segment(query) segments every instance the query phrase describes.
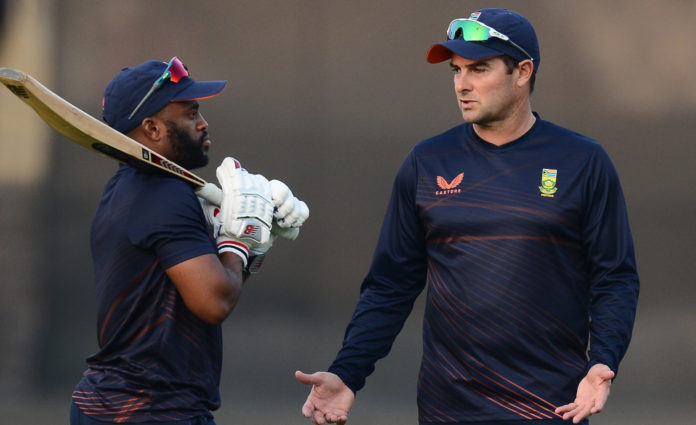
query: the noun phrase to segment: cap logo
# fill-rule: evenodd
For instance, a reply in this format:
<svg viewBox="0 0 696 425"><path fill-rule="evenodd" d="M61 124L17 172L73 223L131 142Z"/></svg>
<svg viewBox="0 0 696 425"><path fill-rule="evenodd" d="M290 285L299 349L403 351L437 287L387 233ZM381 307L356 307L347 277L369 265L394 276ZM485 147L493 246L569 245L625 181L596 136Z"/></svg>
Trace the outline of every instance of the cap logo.
<svg viewBox="0 0 696 425"><path fill-rule="evenodd" d="M469 19L476 20L480 17L481 13L479 12L472 12Z"/></svg>

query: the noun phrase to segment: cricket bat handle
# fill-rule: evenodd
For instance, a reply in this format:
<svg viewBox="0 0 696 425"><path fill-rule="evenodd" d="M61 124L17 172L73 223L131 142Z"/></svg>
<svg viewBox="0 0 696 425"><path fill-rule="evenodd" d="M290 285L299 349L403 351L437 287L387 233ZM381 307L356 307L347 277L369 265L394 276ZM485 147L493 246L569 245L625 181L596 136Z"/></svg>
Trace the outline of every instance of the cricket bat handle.
<svg viewBox="0 0 696 425"><path fill-rule="evenodd" d="M221 206L223 194L221 189L214 184L209 182L202 186L196 189L197 195L215 205ZM285 228L281 227L273 220L271 231L273 234L284 239L291 240L295 240L299 233L300 228Z"/></svg>

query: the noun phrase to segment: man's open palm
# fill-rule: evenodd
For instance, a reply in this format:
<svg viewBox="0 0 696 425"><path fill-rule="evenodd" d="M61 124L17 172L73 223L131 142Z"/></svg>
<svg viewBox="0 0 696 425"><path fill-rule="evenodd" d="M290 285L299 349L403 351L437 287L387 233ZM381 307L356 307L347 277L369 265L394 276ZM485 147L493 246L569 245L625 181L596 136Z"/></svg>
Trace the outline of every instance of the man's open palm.
<svg viewBox="0 0 696 425"><path fill-rule="evenodd" d="M604 407L609 396L610 392L611 381L616 374L610 370L608 366L601 364L596 364L590 369L585 377L579 382L576 398L574 402L559 407L554 411L558 414L563 414L563 420L573 419L573 423L577 423L589 416L600 412Z"/></svg>
<svg viewBox="0 0 696 425"><path fill-rule="evenodd" d="M315 424L336 423L340 425L345 424L348 418L348 413L355 399L353 391L345 385L341 379L335 374L327 372L318 372L311 374L306 374L300 371L296 371L294 376L301 382L307 385L313 385L308 397L302 408L302 414L309 419L310 417Z"/></svg>

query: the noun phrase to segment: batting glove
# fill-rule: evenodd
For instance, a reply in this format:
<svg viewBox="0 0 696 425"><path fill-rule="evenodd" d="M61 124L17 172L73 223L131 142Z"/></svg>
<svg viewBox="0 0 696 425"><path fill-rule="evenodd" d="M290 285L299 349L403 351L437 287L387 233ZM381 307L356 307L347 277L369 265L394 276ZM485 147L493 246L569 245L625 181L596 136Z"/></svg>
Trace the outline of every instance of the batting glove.
<svg viewBox="0 0 696 425"><path fill-rule="evenodd" d="M221 222L219 216L220 211L220 207L214 204L203 198L198 197L199 202L201 206L213 238L217 238L221 227Z"/></svg>
<svg viewBox="0 0 696 425"><path fill-rule="evenodd" d="M309 216L309 210L306 203L293 196L292 192L286 184L278 180L270 180L272 198L274 205L274 217L278 225L283 228L293 228L300 227Z"/></svg>
<svg viewBox="0 0 696 425"><path fill-rule="evenodd" d="M248 273L253 274L257 274L264 261L268 251L271 247L277 236L273 234L270 235L269 241L264 244L261 244L249 250L249 258L248 263L245 267L245 271Z"/></svg>
<svg viewBox="0 0 696 425"><path fill-rule="evenodd" d="M218 250L218 254L225 252L232 252L241 258L245 269L250 265L250 254L249 247L244 243L236 239L220 233L222 226L220 219L220 207L217 206L204 199L199 197L199 201L207 221L213 237L216 241L216 245Z"/></svg>
<svg viewBox="0 0 696 425"><path fill-rule="evenodd" d="M270 231L273 218L273 203L271 198L270 185L266 178L260 175L252 175L242 168L239 162L231 158L226 158L218 168L216 174L221 186L223 194L219 215L221 224L218 239L218 250L238 250L240 244L245 247L248 261L249 250L257 248L269 242L271 235ZM226 241L219 241L222 237Z"/></svg>

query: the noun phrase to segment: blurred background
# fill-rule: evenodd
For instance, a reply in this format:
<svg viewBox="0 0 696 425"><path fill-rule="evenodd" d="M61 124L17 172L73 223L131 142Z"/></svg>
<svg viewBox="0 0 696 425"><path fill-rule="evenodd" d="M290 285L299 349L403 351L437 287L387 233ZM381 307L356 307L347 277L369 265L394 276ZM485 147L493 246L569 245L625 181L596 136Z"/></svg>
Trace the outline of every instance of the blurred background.
<svg viewBox="0 0 696 425"><path fill-rule="evenodd" d="M195 79L229 79L225 93L201 104L213 138L211 165L197 173L214 182L214 169L226 155L237 157L248 170L285 181L310 207L312 213L297 242L277 241L262 271L246 285L242 301L224 324L225 349L221 408L216 414L217 424L280 422L288 424L310 423L299 414L309 389L294 380L294 370L325 370L338 349L368 267L397 167L414 144L460 123L448 65L428 65L424 56L431 43L443 40L448 22L482 7L508 7L528 17L538 31L542 59L532 106L542 117L599 140L612 157L622 179L636 245L642 288L633 342L625 358L606 410L592 419L593 424L693 424L696 394L695 230L696 90L693 73L696 63L696 2L685 0L642 1L626 0L431 1L311 1L307 0L169 1L0 0L0 65L24 70L61 96L97 118L104 86L121 68L152 59L168 60L175 54L185 62ZM84 369L84 359L96 350L95 312L88 229L103 185L118 165L61 138L8 91L0 87L0 415L3 423L48 424L67 423L70 392ZM420 355L422 296L388 357L382 360L358 396L349 424L416 424L415 385Z"/></svg>

